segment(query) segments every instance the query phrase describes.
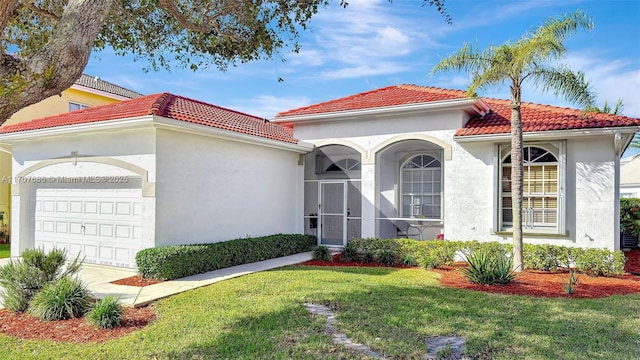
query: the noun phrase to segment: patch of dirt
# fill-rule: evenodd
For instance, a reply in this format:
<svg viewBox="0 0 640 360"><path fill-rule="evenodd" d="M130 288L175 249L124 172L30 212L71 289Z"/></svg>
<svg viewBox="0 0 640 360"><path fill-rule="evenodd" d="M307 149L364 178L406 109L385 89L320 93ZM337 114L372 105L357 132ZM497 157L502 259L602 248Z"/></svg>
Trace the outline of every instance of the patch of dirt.
<svg viewBox="0 0 640 360"><path fill-rule="evenodd" d="M626 275L615 277L595 277L584 274L579 274L579 283L575 288L575 292L569 296L564 290L562 281L568 282L569 273L565 272L553 273L538 271L522 271L517 278L508 285L482 285L470 283L459 271L461 267L466 266L464 262L457 263L452 266L446 266L432 270L441 274L440 283L445 286L495 293L544 297L600 298L620 294L636 294L640 292L640 256L640 250L625 252L627 259L625 266ZM317 261L307 261L300 265L325 266L352 266L371 267L382 266L376 263L364 263L340 262L340 254L336 254L333 262ZM409 266L393 266L399 268L406 268Z"/></svg>
<svg viewBox="0 0 640 360"><path fill-rule="evenodd" d="M111 282L112 284L121 285L134 286L139 287L143 287L163 282L162 280L146 279L139 275L134 276L117 280Z"/></svg>
<svg viewBox="0 0 640 360"><path fill-rule="evenodd" d="M156 314L153 305L139 308L125 308L121 326L113 329L104 329L91 325L85 318L78 318L49 322L41 320L29 314L14 313L5 309L0 309L0 332L9 336L20 339L50 340L60 342L91 343L101 343L111 339L120 337L142 328L155 320Z"/></svg>

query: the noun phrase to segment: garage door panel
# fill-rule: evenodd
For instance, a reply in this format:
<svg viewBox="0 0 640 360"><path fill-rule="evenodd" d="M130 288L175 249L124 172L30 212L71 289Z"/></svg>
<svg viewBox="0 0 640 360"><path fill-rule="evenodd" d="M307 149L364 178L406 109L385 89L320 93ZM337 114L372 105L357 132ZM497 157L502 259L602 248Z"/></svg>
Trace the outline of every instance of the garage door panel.
<svg viewBox="0 0 640 360"><path fill-rule="evenodd" d="M32 216L34 228L34 242L36 247L44 247L46 251L56 248L67 248L69 257L74 258L78 253L88 262L118 266L135 267L135 253L142 248L142 194L139 179L137 183L113 184L124 188L105 188L105 184L40 184L32 189ZM134 185L130 188L125 187Z"/></svg>

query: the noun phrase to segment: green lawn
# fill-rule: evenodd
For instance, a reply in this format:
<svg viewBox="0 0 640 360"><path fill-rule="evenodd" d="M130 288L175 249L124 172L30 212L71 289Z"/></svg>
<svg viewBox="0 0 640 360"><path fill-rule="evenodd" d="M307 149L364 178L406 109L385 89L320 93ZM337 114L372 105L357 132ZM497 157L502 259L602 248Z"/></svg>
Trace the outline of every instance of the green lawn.
<svg viewBox="0 0 640 360"><path fill-rule="evenodd" d="M18 359L227 359L344 359L363 358L333 344L324 331L324 317L309 315L303 305L306 301L328 304L338 315L338 329L354 340L368 345L391 358L420 359L425 353L425 337L433 335L462 335L467 337L468 352L480 359L640 359L640 295L617 296L601 299L547 299L490 294L441 287L437 281L437 274L418 269L290 267L253 274L184 293L158 302L156 306L159 314L157 321L140 331L107 343L90 345L17 340L0 335L0 346L3 356Z"/></svg>
<svg viewBox="0 0 640 360"><path fill-rule="evenodd" d="M0 258L6 258L10 257L10 244L0 244Z"/></svg>

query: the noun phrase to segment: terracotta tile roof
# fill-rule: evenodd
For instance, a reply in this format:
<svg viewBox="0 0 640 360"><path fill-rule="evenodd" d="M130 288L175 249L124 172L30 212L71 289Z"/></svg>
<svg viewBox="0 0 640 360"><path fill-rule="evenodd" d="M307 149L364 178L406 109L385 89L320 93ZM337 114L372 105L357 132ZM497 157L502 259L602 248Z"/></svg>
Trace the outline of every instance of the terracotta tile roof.
<svg viewBox="0 0 640 360"><path fill-rule="evenodd" d="M338 99L282 112L277 115L276 119L288 116L296 116L375 108L467 98L464 91L404 84L386 87ZM580 110L528 103L523 103L521 108L524 132L594 128L633 126L640 126L640 120L623 116L585 112ZM484 102L490 106L492 112L484 117L478 115L470 120L464 127L456 132L456 136L462 136L510 133L510 109L508 100L481 98Z"/></svg>
<svg viewBox="0 0 640 360"><path fill-rule="evenodd" d="M290 143L299 143L289 131L277 124L272 123L265 119L191 99L167 93L160 93L115 103L94 107L0 127L0 134L81 124L91 123L150 115L156 115L164 117L255 136Z"/></svg>
<svg viewBox="0 0 640 360"><path fill-rule="evenodd" d="M440 101L467 98L464 91L404 84L400 85L390 86L367 92L357 94L342 98L282 112L276 115L276 119L280 117L305 115L374 108Z"/></svg>
<svg viewBox="0 0 640 360"><path fill-rule="evenodd" d="M92 89L97 90L124 97L131 99L143 96L143 95L139 93L111 83L103 80L98 77L94 77L86 74L82 74L80 78L76 80L75 84L87 87Z"/></svg>
<svg viewBox="0 0 640 360"><path fill-rule="evenodd" d="M623 116L590 112L575 109L528 103L523 102L521 106L521 113L523 124L523 132L534 132L560 130L603 128L634 126L640 126L640 119ZM456 132L455 136L485 135L511 133L510 120L511 112L509 100L492 99L482 98L491 107L491 113L483 117L479 115L470 119L464 127Z"/></svg>

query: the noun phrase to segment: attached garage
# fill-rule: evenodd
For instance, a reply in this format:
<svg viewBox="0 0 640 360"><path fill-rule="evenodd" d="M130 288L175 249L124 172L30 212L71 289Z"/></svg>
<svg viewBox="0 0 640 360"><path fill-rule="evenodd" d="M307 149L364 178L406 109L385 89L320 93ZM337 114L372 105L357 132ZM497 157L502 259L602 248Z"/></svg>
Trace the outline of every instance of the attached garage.
<svg viewBox="0 0 640 360"><path fill-rule="evenodd" d="M31 202L31 211L34 224L33 240L35 248L42 248L48 251L53 248L66 248L70 257L78 255L86 262L123 267L135 267L135 253L143 248L142 243L142 193L139 179L122 178L128 182L118 184L88 181L100 179L92 178L82 179L77 182L32 185Z"/></svg>
<svg viewBox="0 0 640 360"><path fill-rule="evenodd" d="M285 128L260 118L182 97L164 93L0 127L0 144L12 150L11 221L11 256L19 256L27 248L65 248L71 259L79 254L86 262L114 266L135 268L135 254L142 249L158 246L215 242L250 236L261 236L279 233L302 233L301 208L303 154L311 150L312 144L300 144Z"/></svg>

